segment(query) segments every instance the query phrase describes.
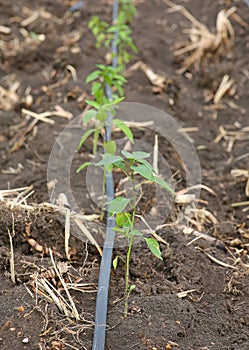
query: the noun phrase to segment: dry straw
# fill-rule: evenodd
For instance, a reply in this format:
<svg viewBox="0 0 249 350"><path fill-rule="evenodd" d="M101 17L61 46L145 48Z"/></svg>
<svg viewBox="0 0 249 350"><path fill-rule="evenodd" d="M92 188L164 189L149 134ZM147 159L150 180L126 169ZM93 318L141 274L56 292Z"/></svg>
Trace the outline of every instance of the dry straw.
<svg viewBox="0 0 249 350"><path fill-rule="evenodd" d="M216 29L214 33L211 32L207 26L196 19L185 7L177 5L168 0L163 0L166 5L170 6L169 13L175 12L179 12L187 18L192 23L193 27L185 30L183 32L189 35L190 42L183 47L175 51L173 55L177 56L189 53L189 56L183 61L182 66L179 70L179 73L183 73L191 66L195 64L198 66L203 59L214 55L221 55L232 49L233 43L234 43L235 33L229 18L234 15L237 9L233 7L227 10L222 10L218 13L216 21ZM236 13L235 19L237 22L244 23Z"/></svg>

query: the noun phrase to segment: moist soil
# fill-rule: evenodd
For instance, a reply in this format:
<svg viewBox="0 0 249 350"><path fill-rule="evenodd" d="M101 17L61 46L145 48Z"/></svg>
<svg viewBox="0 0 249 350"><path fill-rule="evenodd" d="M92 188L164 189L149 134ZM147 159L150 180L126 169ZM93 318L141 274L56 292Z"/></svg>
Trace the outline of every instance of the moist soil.
<svg viewBox="0 0 249 350"><path fill-rule="evenodd" d="M247 181L249 145L248 139L249 49L249 9L243 1L184 0L175 2L184 6L214 33L217 12L236 6L238 17L232 17L231 22L235 32L234 45L229 52L204 56L199 65L193 65L183 75L178 72L185 56L174 56L173 52L188 43L188 35L182 31L193 26L182 14L167 12L169 8L164 1L136 1L137 13L132 24L134 40L139 50L130 66L140 60L155 72L166 77L165 87L152 86L142 69L135 69L129 74L125 91L126 101L144 103L168 113L188 131L199 158L202 174L202 183L214 192L202 190L198 207L206 210L205 218L195 214L187 228L198 231L191 234L171 218L157 233L167 244L161 243L162 261L151 255L143 242L135 244L131 258L130 281L137 287L130 295L128 318L123 318L124 266L125 248L114 248L114 257L119 256L118 269L111 269L106 340L106 349L249 350L249 235L247 206L231 206L248 200L245 190ZM105 50L95 48L94 39L86 26L92 15L97 15L109 21L111 17L111 1L84 1L84 7L73 13L68 10L76 1L63 0L55 1L2 0L0 7L1 24L10 30L0 29L1 61L1 89L0 140L1 167L0 176L0 190L32 186L32 195L21 202L23 206L13 204L13 200L20 201L17 194L0 202L0 301L0 348L4 350L19 349L91 349L92 343L97 283L101 258L95 247L81 237L70 236L71 259L63 276L65 281L78 286L78 290L69 289L79 314L79 321L66 315L46 293L35 292L37 280L46 278L52 286L66 298L60 280L53 270L49 247L57 263L67 263L64 248L64 225L53 208L40 204L49 201L47 182L47 170L49 157L56 138L69 123L69 119L52 115L53 125L40 121L29 131L33 119L22 115L23 108L39 113L63 109L69 116L78 117L86 107L85 100L90 95L90 88L85 83L85 78L94 68L95 64L104 62ZM72 172L71 184L73 192L78 194L78 203L83 214L99 213L99 209L90 200L81 176ZM167 142L160 140L160 151L167 159L177 180L176 190L185 189L184 168ZM218 107L213 105L213 97L224 75L234 80L234 84L223 97ZM133 130L136 137L153 145L154 139L151 130ZM76 166L90 157L91 147L90 141L76 157ZM13 242L15 277L15 284L10 279L10 235ZM154 191L148 187L139 206L143 213L143 205L150 201ZM244 169L244 177L233 177L231 170ZM104 227L96 223L92 229L104 235ZM203 239L198 234L199 230L206 235Z"/></svg>

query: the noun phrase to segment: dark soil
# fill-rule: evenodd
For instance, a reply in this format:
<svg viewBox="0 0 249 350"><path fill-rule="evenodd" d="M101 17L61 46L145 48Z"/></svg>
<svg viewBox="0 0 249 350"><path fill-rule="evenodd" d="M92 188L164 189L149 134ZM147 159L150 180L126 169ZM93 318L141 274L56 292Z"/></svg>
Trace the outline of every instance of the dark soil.
<svg viewBox="0 0 249 350"><path fill-rule="evenodd" d="M178 13L169 14L165 2L157 0L149 1L137 1L138 12L132 25L135 42L140 52L133 61L141 60L158 73L166 76L168 85L165 90L155 92L142 70L137 70L129 77L125 92L127 101L144 103L159 108L173 116L184 128L197 127L190 135L198 154L202 170L203 184L215 192L216 196L203 189L200 205L211 213L217 220L198 220L198 228L213 240L200 238L194 241L195 235L187 235L180 226L166 226L157 232L169 245L161 245L163 261L153 257L142 242L134 246L131 262L131 282L137 286L130 298L129 316L123 319L124 249L116 248L113 254L121 257L118 269L111 272L106 349L249 350L249 228L248 206L231 207L231 203L248 201L245 192L247 177L234 178L231 174L232 169L248 170L248 130L244 131L243 138L225 136L218 142L214 142L222 129L238 132L248 126L249 70L249 31L232 17L231 21L235 31L234 49L220 57L205 59L199 67L191 67L185 75L176 73L183 61L172 52L186 42L187 36L182 30L192 26L187 19ZM16 82L20 84L13 98L0 94L0 152L1 156L0 189L4 190L33 185L34 194L26 201L34 206L33 210L11 206L5 200L0 203L0 300L0 348L4 350L17 349L91 349L99 267L101 259L96 248L73 236L70 240L71 260L63 279L69 282L89 284L80 291L69 290L81 317L78 322L62 313L53 302L49 303L45 297L35 294L31 275L41 274L53 266L47 248L52 248L54 256L58 262L65 262L63 223L51 208L37 207L40 203L49 201L47 186L47 166L49 157L56 138L70 120L60 117L52 117L54 125L39 121L30 133L22 134L32 121L21 116L22 107L37 113L55 110L56 106L63 108L75 117L81 114L85 107L84 101L91 91L83 81L96 64L104 61L104 51L95 49L94 40L86 25L93 14L105 19L111 19L110 1L85 1L82 9L72 14L68 10L75 1L64 0L56 1L2 0L0 7L1 24L11 29L10 33L0 32L1 86L8 91ZM249 25L249 9L243 1L181 0L176 3L184 5L195 17L215 32L216 15L220 10L236 6L238 15ZM212 108L212 102L205 100L205 96L214 94L224 74L235 80L236 90L224 96L221 109ZM77 199L83 213L90 214L97 210L89 200L81 176L73 174L71 181L73 191L85 193ZM174 152L162 140L160 152L171 157L173 172L178 170L178 190L184 188L183 168L174 156ZM9 232L13 237L16 285L10 279ZM150 131L135 131L136 136L153 145L154 140ZM89 143L76 158L77 167L91 152ZM41 14L30 24L21 22L39 10ZM45 40L41 41L30 37L30 33L45 34ZM68 69L68 64L76 69L78 79L74 80ZM59 280L55 276L54 287L62 290ZM177 293L188 291L184 296Z"/></svg>

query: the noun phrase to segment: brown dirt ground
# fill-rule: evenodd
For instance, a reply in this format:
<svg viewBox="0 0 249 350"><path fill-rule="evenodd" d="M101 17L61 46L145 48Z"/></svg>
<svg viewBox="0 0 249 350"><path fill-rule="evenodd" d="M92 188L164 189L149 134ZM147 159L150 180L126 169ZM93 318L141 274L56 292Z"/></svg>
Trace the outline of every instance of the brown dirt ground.
<svg viewBox="0 0 249 350"><path fill-rule="evenodd" d="M129 80L126 89L127 101L140 102L155 106L169 113L184 127L197 127L198 131L190 133L198 153L202 170L203 184L213 189L217 195L202 191L201 198L206 201L204 207L216 217L218 223L206 222L202 224L202 231L217 239L212 242L202 239L187 245L195 236L184 234L180 229L169 227L158 232L170 245L161 245L163 260L159 261L150 255L143 243L134 247L131 264L131 280L137 287L130 300L129 318L123 319L122 314L123 305L121 300L124 282L122 262L117 270L111 273L106 349L112 349L249 350L249 312L249 242L248 216L245 207L231 208L231 203L248 200L245 194L246 179L231 177L231 169L248 169L248 130L244 134L244 139L235 140L232 149L228 151L229 138L225 137L219 143L213 143L221 127L237 132L248 126L249 70L249 31L232 18L235 34L235 43L232 52L220 58L204 62L199 70L192 66L187 75L176 74L181 62L172 55L173 50L187 39L182 30L190 27L189 22L182 16L176 13L168 15L165 3L159 0L147 1L137 1L138 13L133 24L135 41L140 51L134 62L139 58L152 67L155 72L165 74L169 83L166 90L156 94L143 72L137 69ZM94 41L87 28L87 22L94 13L110 19L111 11L108 1L85 1L84 9L71 15L68 11L73 2L68 0L52 1L2 0L0 7L1 24L12 29L9 34L0 33L1 84L6 90L16 82L20 82L14 103L5 97L0 115L0 148L1 160L0 189L14 188L33 185L34 193L28 202L37 204L48 200L46 175L48 159L56 137L69 121L59 117L52 117L55 123L51 125L40 122L34 132L27 134L20 148L9 152L20 132L30 124L22 125L21 108L25 107L38 113L54 109L57 104L77 117L85 107L84 100L90 88L83 82L96 63L103 62L103 51L94 49ZM58 261L65 261L63 241L63 226L52 210L39 209L29 212L23 209L12 209L2 202L0 206L0 301L0 348L4 350L19 349L91 349L94 317L96 289L100 259L95 249L72 236L70 245L74 250L69 270L64 276L67 281L87 283L89 290L71 292L81 317L79 323L67 317L40 295L36 297L30 284L30 275L49 268L52 263L47 253L42 255L29 244L25 231L31 222L31 237L43 247L52 247ZM214 1L180 0L175 2L185 6L200 20L214 30L216 14L219 10L237 6L239 16L249 24L249 9L243 1L228 0ZM223 97L224 109L211 109L211 102L205 102L204 97L216 90L225 73L235 80L236 88L234 95ZM16 285L10 281L9 244L8 229L11 233L14 226L15 235L13 239L16 277ZM47 12L25 27L21 22L39 8ZM66 65L72 65L77 71L78 80L74 81L66 72ZM43 42L28 38L30 32L45 34L46 38ZM84 196L80 204L85 213L92 213L88 200ZM210 260L206 253L236 268L229 268ZM75 190L81 186L81 180L73 175L72 183ZM33 101L30 106L25 99L30 86ZM177 293L188 290L194 290L183 298L178 298ZM124 249L115 249L114 255L124 256ZM152 136L146 131L141 137L148 141ZM10 168L18 169L18 163L22 165L16 173L10 174ZM164 155L168 152L166 148L161 150ZM59 282L54 281L59 289Z"/></svg>

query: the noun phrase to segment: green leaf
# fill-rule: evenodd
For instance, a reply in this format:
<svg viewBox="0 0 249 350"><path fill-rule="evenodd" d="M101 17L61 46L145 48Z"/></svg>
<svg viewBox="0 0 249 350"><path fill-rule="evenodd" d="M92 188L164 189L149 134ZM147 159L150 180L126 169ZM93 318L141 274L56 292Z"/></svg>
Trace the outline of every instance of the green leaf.
<svg viewBox="0 0 249 350"><path fill-rule="evenodd" d="M145 158L149 158L150 156L150 154L146 152L138 151L134 151L132 154L133 158L136 160L144 159Z"/></svg>
<svg viewBox="0 0 249 350"><path fill-rule="evenodd" d="M117 197L109 203L109 212L118 214L119 213L123 212L126 207L130 201L129 199L122 197Z"/></svg>
<svg viewBox="0 0 249 350"><path fill-rule="evenodd" d="M117 156L110 154L107 153L102 156L103 157L102 160L96 163L95 166L110 165L111 165L117 162L122 161L123 161L123 158L121 156Z"/></svg>
<svg viewBox="0 0 249 350"><path fill-rule="evenodd" d="M123 88L120 86L116 84L115 85L115 86L117 90L119 95L122 96L123 96Z"/></svg>
<svg viewBox="0 0 249 350"><path fill-rule="evenodd" d="M116 99L110 102L105 104L102 106L103 108L104 109L114 105L116 105L124 100L124 97L122 97L117 99Z"/></svg>
<svg viewBox="0 0 249 350"><path fill-rule="evenodd" d="M118 254L113 260L112 264L115 271L117 269L118 261L118 257L119 259Z"/></svg>
<svg viewBox="0 0 249 350"><path fill-rule="evenodd" d="M101 105L99 104L95 101L89 100L85 100L86 103L91 106L97 109L97 110L101 108Z"/></svg>
<svg viewBox="0 0 249 350"><path fill-rule="evenodd" d="M131 130L122 120L116 118L112 120L112 123L117 126L117 127L121 129L121 130L128 138L133 144L134 142L133 134Z"/></svg>
<svg viewBox="0 0 249 350"><path fill-rule="evenodd" d="M132 165L130 168L132 170L136 172L140 175L146 179L150 181L154 181L154 177L153 174L152 169L148 168L146 165L142 164L141 164L137 166Z"/></svg>
<svg viewBox="0 0 249 350"><path fill-rule="evenodd" d="M133 229L130 233L131 235L136 236L142 237L143 235L143 233L136 229Z"/></svg>
<svg viewBox="0 0 249 350"><path fill-rule="evenodd" d="M115 33L117 30L117 26L112 26L108 28L107 31L109 33Z"/></svg>
<svg viewBox="0 0 249 350"><path fill-rule="evenodd" d="M113 169L113 164L108 164L110 165L106 165L105 168L106 172L111 172Z"/></svg>
<svg viewBox="0 0 249 350"><path fill-rule="evenodd" d="M97 93L101 90L102 86L103 85L99 82L94 82L92 85L91 91L92 95L96 96Z"/></svg>
<svg viewBox="0 0 249 350"><path fill-rule="evenodd" d="M130 152L123 150L120 152L128 159L133 159L133 156Z"/></svg>
<svg viewBox="0 0 249 350"><path fill-rule="evenodd" d="M124 229L117 226L116 225L113 229L114 231L120 234L125 235L126 235L126 233Z"/></svg>
<svg viewBox="0 0 249 350"><path fill-rule="evenodd" d="M113 163L113 166L122 170L125 171L126 169L125 163L123 161L121 162L122 161Z"/></svg>
<svg viewBox="0 0 249 350"><path fill-rule="evenodd" d="M125 213L121 212L123 213L118 213L116 216L116 223L119 227L123 227L125 224L130 223L130 220L131 214L127 212L128 213Z"/></svg>
<svg viewBox="0 0 249 350"><path fill-rule="evenodd" d="M140 159L136 161L139 162L137 163L143 164L149 169L153 172L154 172L153 166L145 159Z"/></svg>
<svg viewBox="0 0 249 350"><path fill-rule="evenodd" d="M122 84L127 82L127 79L125 78L121 75L120 74L119 72L118 74L114 74L114 77L116 81L115 84L116 82L120 85L121 83L121 86L124 85Z"/></svg>
<svg viewBox="0 0 249 350"><path fill-rule="evenodd" d="M83 117L83 121L84 123L88 123L91 119L96 118L97 111L92 109L84 113Z"/></svg>
<svg viewBox="0 0 249 350"><path fill-rule="evenodd" d="M132 50L134 53L138 53L138 49L134 43L132 42L130 42L129 45Z"/></svg>
<svg viewBox="0 0 249 350"><path fill-rule="evenodd" d="M127 158L131 160L135 160L140 162L152 169L152 166L146 161L143 159L150 157L150 154L146 152L139 151L135 151L131 153L127 151L121 151L122 154Z"/></svg>
<svg viewBox="0 0 249 350"><path fill-rule="evenodd" d="M103 64L98 64L96 65L99 69L103 70L107 68L108 67Z"/></svg>
<svg viewBox="0 0 249 350"><path fill-rule="evenodd" d="M129 63L129 62L132 58L133 56L126 51L123 53L123 59L126 64Z"/></svg>
<svg viewBox="0 0 249 350"><path fill-rule="evenodd" d="M86 131L83 135L80 142L78 147L77 150L79 151L85 141L91 134L95 132L95 129L90 129Z"/></svg>
<svg viewBox="0 0 249 350"><path fill-rule="evenodd" d="M106 119L107 115L107 112L103 110L99 110L97 114L96 115L96 119L102 123L104 123Z"/></svg>
<svg viewBox="0 0 249 350"><path fill-rule="evenodd" d="M153 254L158 258L162 260L160 248L159 244L156 239L152 238L144 238L146 242L148 247Z"/></svg>
<svg viewBox="0 0 249 350"><path fill-rule="evenodd" d="M159 176L154 176L154 182L155 182L159 185L165 189L169 192L175 195L176 194L174 190L170 187L171 186L167 184L163 179L158 177Z"/></svg>
<svg viewBox="0 0 249 350"><path fill-rule="evenodd" d="M99 78L101 72L98 70L96 70L94 71L88 75L85 81L86 85L87 84L90 82Z"/></svg>
<svg viewBox="0 0 249 350"><path fill-rule="evenodd" d="M84 169L85 168L92 164L91 162L86 162L82 164L76 171L78 173Z"/></svg>
<svg viewBox="0 0 249 350"><path fill-rule="evenodd" d="M110 141L106 143L105 146L105 152L111 154L111 155L115 155L116 149L116 142L114 141Z"/></svg>

